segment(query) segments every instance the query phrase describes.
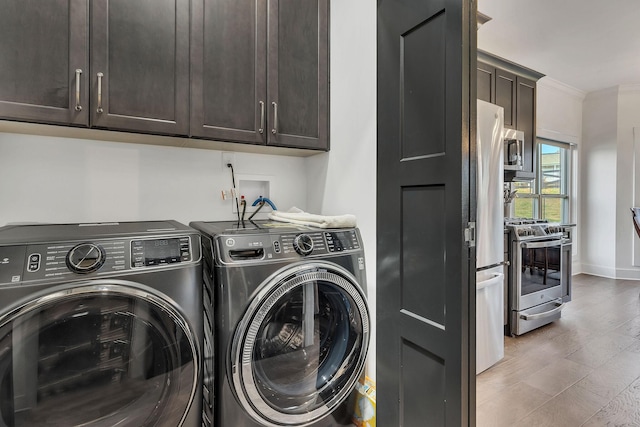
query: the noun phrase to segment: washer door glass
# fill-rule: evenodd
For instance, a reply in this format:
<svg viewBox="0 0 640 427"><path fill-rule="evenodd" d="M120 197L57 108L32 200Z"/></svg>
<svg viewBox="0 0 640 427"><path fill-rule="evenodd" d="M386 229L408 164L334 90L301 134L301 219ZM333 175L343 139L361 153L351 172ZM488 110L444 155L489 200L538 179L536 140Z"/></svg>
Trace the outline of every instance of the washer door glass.
<svg viewBox="0 0 640 427"><path fill-rule="evenodd" d="M336 265L325 263L314 263L287 270L266 286L247 311L237 331L232 354L235 368L233 376L236 393L247 410L256 420L267 425L305 425L327 415L348 396L363 370L369 339L369 322L368 311L361 289L350 274Z"/></svg>
<svg viewBox="0 0 640 427"><path fill-rule="evenodd" d="M31 301L0 318L0 425L10 427L51 425L60 426L180 426L193 400L197 378L198 354L189 325L180 314L161 298L147 292L120 285L106 284L99 286L84 286L65 289Z"/></svg>

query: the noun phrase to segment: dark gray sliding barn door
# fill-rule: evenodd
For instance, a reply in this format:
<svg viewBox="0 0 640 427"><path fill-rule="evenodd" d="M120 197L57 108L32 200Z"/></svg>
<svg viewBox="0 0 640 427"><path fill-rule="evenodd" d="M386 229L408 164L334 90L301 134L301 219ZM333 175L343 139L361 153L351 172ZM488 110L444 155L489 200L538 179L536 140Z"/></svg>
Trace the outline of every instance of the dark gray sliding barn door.
<svg viewBox="0 0 640 427"><path fill-rule="evenodd" d="M377 419L380 426L410 427L475 425L475 251L465 239L465 229L475 217L475 144L470 143L475 137L475 5L469 0L378 0L378 86L377 295Z"/></svg>

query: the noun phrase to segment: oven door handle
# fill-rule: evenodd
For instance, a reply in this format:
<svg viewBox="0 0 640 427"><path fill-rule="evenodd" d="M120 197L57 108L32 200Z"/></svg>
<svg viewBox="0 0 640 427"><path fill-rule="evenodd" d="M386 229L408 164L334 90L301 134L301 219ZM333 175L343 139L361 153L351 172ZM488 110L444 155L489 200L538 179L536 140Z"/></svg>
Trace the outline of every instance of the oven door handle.
<svg viewBox="0 0 640 427"><path fill-rule="evenodd" d="M532 314L528 314L525 312L520 315L520 319L527 321L535 320L551 316L559 312L564 308L565 304L560 301L562 300L555 300L556 307L548 311L542 313Z"/></svg>
<svg viewBox="0 0 640 427"><path fill-rule="evenodd" d="M559 239L555 239L557 240L551 240L535 242L522 242L521 245L524 248L530 249L531 248L538 248L557 247L561 245L563 240Z"/></svg>

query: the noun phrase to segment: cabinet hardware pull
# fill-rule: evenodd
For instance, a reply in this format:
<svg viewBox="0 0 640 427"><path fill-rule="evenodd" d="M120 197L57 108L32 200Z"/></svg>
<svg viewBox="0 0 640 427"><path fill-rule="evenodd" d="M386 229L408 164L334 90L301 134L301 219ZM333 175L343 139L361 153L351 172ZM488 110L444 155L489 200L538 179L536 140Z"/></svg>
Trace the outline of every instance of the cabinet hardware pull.
<svg viewBox="0 0 640 427"><path fill-rule="evenodd" d="M97 75L98 82L97 93L97 113L103 113L102 102L102 79L104 75L102 72L98 72Z"/></svg>
<svg viewBox="0 0 640 427"><path fill-rule="evenodd" d="M76 94L76 102L75 109L76 111L80 111L82 110L81 101L81 78L82 70L80 69L76 69L75 72Z"/></svg>
<svg viewBox="0 0 640 427"><path fill-rule="evenodd" d="M265 110L265 104L263 101L259 101L261 111L260 120L260 127L258 130L259 133L262 134L264 133Z"/></svg>
<svg viewBox="0 0 640 427"><path fill-rule="evenodd" d="M271 131L273 135L276 135L277 131L278 123L278 107L276 102L272 102L272 105L274 109L274 120L273 127Z"/></svg>

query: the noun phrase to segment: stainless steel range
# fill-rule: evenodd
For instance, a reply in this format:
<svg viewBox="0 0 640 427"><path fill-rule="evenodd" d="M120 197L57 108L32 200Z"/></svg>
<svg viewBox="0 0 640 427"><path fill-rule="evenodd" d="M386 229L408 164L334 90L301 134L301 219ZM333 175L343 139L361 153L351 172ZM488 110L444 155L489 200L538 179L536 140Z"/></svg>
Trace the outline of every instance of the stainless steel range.
<svg viewBox="0 0 640 427"><path fill-rule="evenodd" d="M509 229L510 259L511 264L508 293L509 309L509 333L514 336L523 334L560 318L562 310L567 302L571 300L571 269L572 251L571 230L574 224L565 224L549 223L544 220L510 218L505 220L505 226Z"/></svg>

